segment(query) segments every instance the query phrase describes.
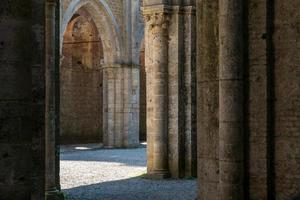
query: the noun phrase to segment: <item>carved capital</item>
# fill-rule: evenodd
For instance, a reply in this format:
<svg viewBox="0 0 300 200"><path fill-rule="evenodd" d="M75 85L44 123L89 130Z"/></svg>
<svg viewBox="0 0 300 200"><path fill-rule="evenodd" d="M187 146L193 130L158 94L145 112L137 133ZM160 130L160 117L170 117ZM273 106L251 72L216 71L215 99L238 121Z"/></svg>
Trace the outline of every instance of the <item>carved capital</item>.
<svg viewBox="0 0 300 200"><path fill-rule="evenodd" d="M167 29L168 27L169 18L167 13L166 13L160 12L162 13L158 13L146 14L144 16L144 21L147 27L151 30L154 28L158 28Z"/></svg>

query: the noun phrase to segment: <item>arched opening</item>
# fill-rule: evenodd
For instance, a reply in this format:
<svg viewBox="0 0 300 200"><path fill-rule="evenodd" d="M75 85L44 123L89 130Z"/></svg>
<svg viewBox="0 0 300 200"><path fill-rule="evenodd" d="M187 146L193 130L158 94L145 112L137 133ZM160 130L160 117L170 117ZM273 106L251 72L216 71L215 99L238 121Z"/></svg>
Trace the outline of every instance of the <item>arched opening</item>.
<svg viewBox="0 0 300 200"><path fill-rule="evenodd" d="M124 45L124 39L120 33L112 12L105 0L72 0L67 8L63 12L61 24L61 65L69 70L63 77L61 73L61 81L66 78L77 87L81 87L78 93L79 98L74 94L64 97L63 89L68 86L61 84L61 106L72 103L69 99L79 101L86 97L85 106L90 109L92 104L89 100L96 92L100 91L100 114L101 132L100 140L79 140L68 142L77 144L69 146L62 145L60 149L60 172L56 175L60 181L60 187L65 195L71 199L132 199L135 195L137 199L143 199L145 194L150 198L155 197L163 200L167 193L170 200L183 195L185 199L194 199L195 193L188 191L197 184L192 180L171 180L167 182L163 180L145 180L144 178L147 173L147 164L149 158L144 144L130 146L132 141L139 141L138 136L142 142L146 141L146 80L145 57L145 44L138 39L136 46L137 53L135 65L131 68L132 63L126 63L126 51ZM79 74L72 76L76 68L78 74L80 70L85 73L99 70L100 78L96 81L100 86L89 84L87 89L87 82L81 78ZM62 126L61 131L60 144L67 144ZM65 115L70 113L61 110L61 122L63 122ZM91 113L84 109L79 117ZM77 126L82 125L77 121L71 120ZM92 88L94 92L88 93L83 93ZM74 108L78 108L79 102L74 104ZM179 196L174 190L181 191ZM96 142L97 145L85 143ZM130 147L130 149L121 149L119 148ZM140 70L135 66L140 65ZM103 146L98 144L103 141ZM89 81L94 80L90 76ZM97 116L91 120L96 120ZM89 128L94 127L89 124ZM60 72L64 73L62 68ZM150 187L155 184L155 187Z"/></svg>
<svg viewBox="0 0 300 200"><path fill-rule="evenodd" d="M60 71L60 91L61 95L60 102L60 120L61 128L60 143L65 144L78 143L76 144L91 143L98 143L102 142L102 114L103 110L102 99L102 78L101 65L104 57L101 39L94 22L87 10L81 7L73 16L69 22L63 38L62 51L62 57Z"/></svg>

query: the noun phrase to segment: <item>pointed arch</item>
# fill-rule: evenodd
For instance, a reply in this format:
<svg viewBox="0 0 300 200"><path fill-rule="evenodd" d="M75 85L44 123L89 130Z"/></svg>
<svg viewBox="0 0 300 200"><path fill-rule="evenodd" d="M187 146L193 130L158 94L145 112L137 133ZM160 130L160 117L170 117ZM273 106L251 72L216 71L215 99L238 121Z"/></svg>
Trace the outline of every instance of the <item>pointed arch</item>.
<svg viewBox="0 0 300 200"><path fill-rule="evenodd" d="M60 36L61 40L59 44L62 44L62 39L67 27L69 22L72 18L76 11L83 7L88 11L95 22L103 43L104 57L104 62L106 66L112 63L118 63L122 61L122 57L124 49L122 48L120 28L108 4L105 0L73 0L69 5L65 12L63 13L62 18ZM60 52L62 46L60 45ZM104 53L108 51L110 53Z"/></svg>

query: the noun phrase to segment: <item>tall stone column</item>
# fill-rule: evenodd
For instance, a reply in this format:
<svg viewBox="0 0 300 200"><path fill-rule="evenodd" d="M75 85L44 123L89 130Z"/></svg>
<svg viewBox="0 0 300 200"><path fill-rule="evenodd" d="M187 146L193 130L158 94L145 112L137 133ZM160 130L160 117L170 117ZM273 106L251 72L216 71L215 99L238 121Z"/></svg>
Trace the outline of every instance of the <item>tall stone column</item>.
<svg viewBox="0 0 300 200"><path fill-rule="evenodd" d="M183 95L184 101L183 105L185 114L184 117L184 129L185 133L184 144L185 153L184 157L185 161L185 177L195 177L197 174L197 124L196 93L196 44L196 39L195 30L196 32L195 16L196 14L194 5L193 5L183 7L184 17L184 71L183 69L184 83Z"/></svg>
<svg viewBox="0 0 300 200"><path fill-rule="evenodd" d="M154 178L164 178L169 176L168 163L168 129L167 125L168 119L168 33L167 29L168 21L168 17L166 13L162 12L155 12L153 13L144 13L146 29L146 34L145 51L146 57L145 59L147 82L147 132L148 142L152 144L148 149L148 158L151 160L148 163L148 176Z"/></svg>
<svg viewBox="0 0 300 200"><path fill-rule="evenodd" d="M219 200L219 121L219 84L218 80L219 60L216 58L219 53L219 47L218 28L219 24L218 19L218 0L203 0L197 2L197 81L197 144L198 170L197 174L198 180L198 200Z"/></svg>
<svg viewBox="0 0 300 200"><path fill-rule="evenodd" d="M56 97L57 99L56 90L56 83L57 85L56 76L56 58L56 40L56 7L57 5L55 0L47 0L46 3L46 30L45 44L46 52L45 59L46 57L45 72L46 85L45 92L46 90L45 107L45 159L46 157L45 165L46 175L45 180L46 200L56 199L64 198L57 188L56 173L56 136L56 117L57 113L56 106Z"/></svg>
<svg viewBox="0 0 300 200"><path fill-rule="evenodd" d="M219 74L220 78L219 85L219 104L220 108L219 121L219 165L220 175L219 177L220 199L225 200L243 200L243 176L244 172L243 143L243 73L244 64L243 57L244 40L243 35L243 0L219 0L219 42L220 46L219 59Z"/></svg>

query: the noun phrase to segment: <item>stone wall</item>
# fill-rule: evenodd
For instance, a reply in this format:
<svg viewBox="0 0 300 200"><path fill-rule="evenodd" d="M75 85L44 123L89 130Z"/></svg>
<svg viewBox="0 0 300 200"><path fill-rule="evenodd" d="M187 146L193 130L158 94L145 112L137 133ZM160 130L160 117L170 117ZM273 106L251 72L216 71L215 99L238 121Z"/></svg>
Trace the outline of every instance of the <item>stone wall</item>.
<svg viewBox="0 0 300 200"><path fill-rule="evenodd" d="M0 199L12 200L15 199L28 199L37 200L44 199L45 167L45 153L44 149L45 129L45 50L44 42L45 35L45 1L41 0L28 2L28 1L9 0L0 3L0 9L0 92L0 166L1 170L0 175Z"/></svg>
<svg viewBox="0 0 300 200"><path fill-rule="evenodd" d="M102 141L102 114L103 110L102 105L102 83L101 60L103 63L103 50L100 36L94 23L86 11L81 9L74 15L79 15L70 22L64 37L62 55L63 57L61 65L60 78L60 85L61 101L60 106L61 133L60 144L71 143L93 143Z"/></svg>
<svg viewBox="0 0 300 200"><path fill-rule="evenodd" d="M195 84L196 80L195 71L196 71L195 64L195 13L194 4L190 2L183 6L177 4L147 1L143 1L143 13L145 21L145 57L146 79L146 89L147 97L146 106L148 154L148 175L162 178L169 176L178 178L185 177L196 176L196 92Z"/></svg>
<svg viewBox="0 0 300 200"><path fill-rule="evenodd" d="M218 144L219 134L219 75L218 77L219 63L217 57L219 51L218 32L218 16L217 12L218 6L218 0L197 1L197 81L197 131L198 164L198 192L199 200L218 199L219 195L218 191L217 191L219 179L219 148Z"/></svg>
<svg viewBox="0 0 300 200"><path fill-rule="evenodd" d="M274 138L274 171L275 175L274 179L275 185L274 193L276 194L276 198L282 200L289 200L292 196L300 193L300 106L300 12L299 14L300 5L300 1L285 0L287 1L274 1L273 32L273 66L273 98L274 106L272 122L273 122Z"/></svg>
<svg viewBox="0 0 300 200"><path fill-rule="evenodd" d="M124 22L125 22L124 19L124 8L123 4L124 4L123 0L106 0L106 1L109 5L112 11L114 16L116 17L117 21L121 28L122 30L125 25Z"/></svg>
<svg viewBox="0 0 300 200"><path fill-rule="evenodd" d="M296 10L300 9L300 4L293 1L278 2L262 0L251 0L244 4L244 18L242 18L244 26L244 43L245 48L243 70L244 68L244 121L242 129L244 129L244 139L235 141L244 145L243 170L232 166L226 174L222 175L221 151L212 151L224 147L219 138L224 131L218 127L218 117L224 115L217 109L225 103L216 99L223 93L217 91L221 89L219 69L221 60L218 45L225 44L218 31L228 31L229 29L222 30L222 25L217 14L221 11L220 1L198 1L198 25L197 29L198 37L198 106L198 154L199 194L198 199L223 199L229 197L233 199L269 199L288 200L299 194L299 148L299 107L300 82L299 75L300 71L299 48L298 42L300 35L299 28L300 16ZM239 189L232 186L225 188L222 186L224 178L228 180L233 184L243 178L244 187L242 189L244 194L237 195ZM230 134L237 133L235 129L227 129L227 137L237 137ZM231 149L235 144L226 150L227 156L237 154ZM235 178L225 177L234 170ZM232 23L234 18L227 18ZM233 1L226 1L221 3L231 3ZM233 33L236 29L229 30ZM231 43L232 47L237 43ZM237 106L232 103L232 107Z"/></svg>
<svg viewBox="0 0 300 200"><path fill-rule="evenodd" d="M94 86L101 85L100 82L102 82L102 88L98 89L102 91L103 101L103 107L98 114L102 115L102 124L95 125L94 121L88 120L89 122L87 127L93 127L96 129L101 129L103 133L103 138L104 146L111 147L129 147L137 146L139 142L139 74L138 63L135 62L132 56L133 49L132 42L133 38L131 34L132 32L132 15L135 15L131 7L131 1L112 0L90 1L82 1L76 0L70 1L66 0L62 2L61 9L62 17L63 21L61 25L63 30L66 25L66 21L71 19L71 15L82 6L86 11L90 13L90 17L94 20L96 26L103 45L103 59L99 72L93 71L95 78L97 73L101 75L103 80L97 80L92 88L97 90ZM100 98L95 98L94 92L87 96L95 102ZM89 119L93 116L86 113L85 119ZM87 105L91 110L93 105ZM75 103L68 101L69 105ZM139 30L135 30L137 33Z"/></svg>
<svg viewBox="0 0 300 200"><path fill-rule="evenodd" d="M300 35L300 31L294 27L299 26L300 17L297 11L300 7L300 3L290 2L270 2L254 0L249 2L248 21L248 30L249 28L248 41L249 45L248 52L248 64L246 88L248 88L246 114L248 121L246 125L249 135L248 142L248 166L247 182L249 189L248 193L251 199L265 199L268 197L274 199L282 199L286 200L290 199L300 191L299 184L299 179L295 178L299 175L299 130L299 96L300 92L299 67L300 63L299 56L299 49L297 42Z"/></svg>
<svg viewBox="0 0 300 200"><path fill-rule="evenodd" d="M263 0L250 0L248 7L249 10L248 15L248 41L249 45L248 50L248 65L245 72L246 78L245 86L246 92L245 120L247 124L245 128L245 135L250 135L247 139L246 152L246 157L249 161L247 163L247 177L250 179L247 181L248 193L251 199L266 199L268 195L268 173L267 175L268 167L268 151L267 147L268 139L268 126L267 128L268 120L268 89L269 91L268 81L269 77L267 64L268 64L266 48L267 48L267 42L266 38L268 29L267 24L267 3Z"/></svg>
<svg viewBox="0 0 300 200"><path fill-rule="evenodd" d="M113 14L116 18L118 22L118 24L122 25L123 23L123 1L121 0L100 0L102 1L108 5L111 10ZM67 10L69 5L74 2L81 1L79 0L62 0L61 3L61 13L63 13Z"/></svg>

